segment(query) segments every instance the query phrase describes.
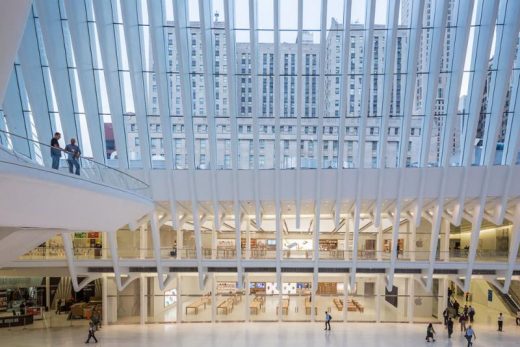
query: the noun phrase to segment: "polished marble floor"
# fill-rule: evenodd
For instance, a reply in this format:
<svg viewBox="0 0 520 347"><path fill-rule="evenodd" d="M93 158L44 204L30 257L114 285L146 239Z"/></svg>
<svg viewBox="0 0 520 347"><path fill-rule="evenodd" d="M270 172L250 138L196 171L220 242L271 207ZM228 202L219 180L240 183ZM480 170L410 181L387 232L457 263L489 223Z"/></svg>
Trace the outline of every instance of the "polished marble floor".
<svg viewBox="0 0 520 347"><path fill-rule="evenodd" d="M427 343L424 339L426 326L422 324L333 323L331 332L323 332L321 323L223 323L209 324L203 323L185 324L122 325L103 327L97 334L100 342L96 346L116 346L135 347L139 346L160 347L166 346L187 347L299 347L329 346L354 347L399 347L438 346L461 347L467 344L461 333L457 330L450 341L447 337L446 330L440 325L434 326L438 334L436 343ZM12 347L48 347L85 346L86 329L82 326L50 329L13 329L0 331L0 345ZM520 327L507 323L503 333L496 332L494 325L476 326L477 339L474 346L516 347L520 338Z"/></svg>

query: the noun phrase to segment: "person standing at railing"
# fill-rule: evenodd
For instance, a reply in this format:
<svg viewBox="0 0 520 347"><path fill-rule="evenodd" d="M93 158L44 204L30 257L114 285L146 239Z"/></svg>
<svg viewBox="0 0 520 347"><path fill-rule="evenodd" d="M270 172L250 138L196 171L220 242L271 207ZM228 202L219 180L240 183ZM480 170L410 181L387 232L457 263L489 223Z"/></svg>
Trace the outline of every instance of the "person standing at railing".
<svg viewBox="0 0 520 347"><path fill-rule="evenodd" d="M61 156L62 150L59 144L59 139L61 138L61 134L58 132L56 132L51 140L51 150L50 154L52 159L52 168L58 170L59 168L59 164Z"/></svg>
<svg viewBox="0 0 520 347"><path fill-rule="evenodd" d="M76 141L75 138L71 138L70 143L65 148L66 153L67 151L67 160L69 167L69 171L72 175L73 171L73 166L75 169L75 173L76 175L80 175L80 169L79 160L81 153L80 148L76 145Z"/></svg>

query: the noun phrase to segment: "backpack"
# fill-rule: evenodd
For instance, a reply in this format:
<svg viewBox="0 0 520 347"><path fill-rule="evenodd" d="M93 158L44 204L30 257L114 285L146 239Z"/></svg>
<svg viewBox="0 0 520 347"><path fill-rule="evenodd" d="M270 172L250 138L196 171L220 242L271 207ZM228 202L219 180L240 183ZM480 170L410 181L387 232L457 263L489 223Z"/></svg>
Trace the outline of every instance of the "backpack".
<svg viewBox="0 0 520 347"><path fill-rule="evenodd" d="M328 318L329 321L332 320L332 317L329 313Z"/></svg>

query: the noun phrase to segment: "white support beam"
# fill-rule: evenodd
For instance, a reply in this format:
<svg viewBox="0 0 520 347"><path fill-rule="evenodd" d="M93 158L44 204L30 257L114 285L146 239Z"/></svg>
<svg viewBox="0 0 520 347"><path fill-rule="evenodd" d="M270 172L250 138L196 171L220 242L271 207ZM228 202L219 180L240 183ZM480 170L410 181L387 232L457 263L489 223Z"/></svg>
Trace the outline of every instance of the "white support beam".
<svg viewBox="0 0 520 347"><path fill-rule="evenodd" d="M508 260L508 264L507 269L505 275L505 279L504 284L502 288L502 292L507 293L509 290L512 278L513 272L518 261L518 255L520 243L520 203L516 203L514 214L513 222L513 226L511 232L511 238L509 246Z"/></svg>
<svg viewBox="0 0 520 347"><path fill-rule="evenodd" d="M484 132L481 161L485 165L493 165L495 160L495 156L498 136L501 129L502 117L506 103L506 98L510 88L511 77L513 65L517 50L518 36L520 28L520 1L509 1L502 2L499 8L499 17L498 22L504 25L497 25L496 32L496 43L492 63L491 83L488 87L489 94L487 99L492 101L490 106L491 108L489 117L486 117L486 131Z"/></svg>
<svg viewBox="0 0 520 347"><path fill-rule="evenodd" d="M30 104L37 134L37 141L44 142L53 137L49 113L49 109L44 91L46 90L41 63L41 59L39 50L35 24L32 11L31 12L22 38L22 42L18 54L23 80L30 83L25 83L25 87ZM43 155L43 163L49 164L45 166L50 167L50 156ZM41 148L42 152L45 149Z"/></svg>
<svg viewBox="0 0 520 347"><path fill-rule="evenodd" d="M303 36L303 0L298 0L298 6L297 19L298 17L297 37L300 38L297 43L296 65L297 71L296 94L296 100L297 124L296 129L297 133L296 140L297 138L296 155L296 171L295 190L296 194L295 207L295 222L296 228L300 228L301 216L301 139L301 119L303 116L303 104L304 100L303 89L303 40L301 39Z"/></svg>
<svg viewBox="0 0 520 347"><path fill-rule="evenodd" d="M348 105L345 98L340 98L340 113L338 145L338 161L336 175L336 192L334 214L334 218L335 226L338 227L340 218L343 186L344 147L345 143L345 127ZM341 53L343 57L350 57L350 29L352 0L345 0L343 10L343 24L342 47ZM348 59L341 59L341 84L340 91L344 95L349 88L348 67L349 69Z"/></svg>
<svg viewBox="0 0 520 347"><path fill-rule="evenodd" d="M112 121L119 168L125 169L128 168L127 140L124 125L123 112L123 94L120 83L117 46L112 14L112 1L93 1L99 43L101 56L103 63L103 68L106 84L106 88Z"/></svg>
<svg viewBox="0 0 520 347"><path fill-rule="evenodd" d="M137 0L120 1L123 20L127 54L130 73L130 82L131 82L137 127L141 157L144 170L151 169L151 159L149 133L149 128L147 120L146 99L145 82L143 74L143 67L141 54L141 46L139 28L139 24L137 8L138 7Z"/></svg>
<svg viewBox="0 0 520 347"><path fill-rule="evenodd" d="M249 0L249 21L250 29L249 33L250 43L251 79L252 103L253 135L253 146L254 164L253 179L255 207L255 221L258 228L261 228L262 220L261 205L259 197L259 143L259 125L258 119L260 115L260 94L259 73L258 42L257 21L257 14L258 10L257 5L257 1L253 0Z"/></svg>
<svg viewBox="0 0 520 347"><path fill-rule="evenodd" d="M186 148L188 169L190 178L188 183L191 197L191 206L193 218L197 261L199 280L199 284L202 285L205 273L202 266L202 247L199 210L195 177L195 160L193 123L192 92L190 78L190 73L188 36L189 32L188 28L189 8L186 0L173 1L176 24L175 30L181 87L182 103L184 114L184 120L186 139ZM155 1L149 0L149 8L160 5ZM162 14L156 18L163 18ZM230 63L228 62L228 68Z"/></svg>
<svg viewBox="0 0 520 347"><path fill-rule="evenodd" d="M417 75L417 69L413 67L417 66L420 48L425 0L418 0L413 3L410 34L409 47L407 54L407 58L408 66L413 68L406 75L405 89L404 94L403 115L404 117L399 149L399 167L403 168L407 166L408 143L410 135L411 120L413 112L413 108L415 93L415 87ZM402 189L401 184L398 189Z"/></svg>
<svg viewBox="0 0 520 347"><path fill-rule="evenodd" d="M157 215L156 212L152 212L149 216L151 229L151 234L154 254L155 262L157 269L157 271L159 288L162 292L165 288L164 284L165 280L164 275L164 271L162 267L161 255L160 232Z"/></svg>
<svg viewBox="0 0 520 347"><path fill-rule="evenodd" d="M463 130L463 142L461 146L463 152L462 157L462 164L464 168L463 179L464 184L461 185L461 190L459 197L457 213L454 217L454 224L459 226L461 221L466 197L469 168L472 164L474 149L474 145L481 108L483 94L487 78L489 61L489 56L493 41L495 25L497 17L499 1L489 0L479 0L477 7L477 24L480 24L475 26L474 35L475 38L472 49L470 71L474 71L470 76L468 95L469 99L467 127Z"/></svg>
<svg viewBox="0 0 520 347"><path fill-rule="evenodd" d="M241 231L240 227L241 221L241 208L239 200L239 182L238 178L239 160L238 118L237 96L236 57L235 16L235 0L225 0L224 2L226 43L227 59L228 98L229 103L228 105L231 123L231 155L233 180L232 184L235 226L236 252L237 268L239 279L240 280L242 272L241 251Z"/></svg>
<svg viewBox="0 0 520 347"><path fill-rule="evenodd" d="M352 250L352 265L350 271L350 278L351 288L355 285L358 250L359 232L359 225L361 210L361 206L363 179L362 171L365 163L365 140L367 119L369 116L369 100L372 77L371 72L372 64L363 64L363 74L361 104L361 111L359 129L359 137L357 161L356 185L356 193L354 219L354 230ZM372 62L375 10L375 0L367 0L365 12L365 22L368 27L365 33L364 40L364 52L365 56L364 61Z"/></svg>
<svg viewBox="0 0 520 347"><path fill-rule="evenodd" d="M203 51L205 98L206 115L208 126L208 133L210 156L210 163L211 179L210 178L213 213L214 217L219 215L219 204L217 199L218 195L216 175L217 155L217 149L215 111L215 81L214 77L215 73L214 58L214 48L213 44L211 2L209 1L199 0L199 10L202 53ZM214 218L214 229L219 230L221 226L218 218Z"/></svg>
<svg viewBox="0 0 520 347"><path fill-rule="evenodd" d="M63 241L65 253L66 255L69 272L74 290L77 292L80 290L78 281L76 268L74 260L74 250L72 241L70 233L65 232L61 233Z"/></svg>
<svg viewBox="0 0 520 347"><path fill-rule="evenodd" d="M393 92L395 61L396 51L400 0L387 0L387 17L388 29L386 34L385 51L385 55L384 59L385 63L382 108L382 125L379 134L380 134L377 159L378 177L378 184L376 204L374 224L377 228L381 222L381 216L383 189L382 169L386 167L386 154L388 127L390 117L391 101Z"/></svg>
<svg viewBox="0 0 520 347"><path fill-rule="evenodd" d="M110 252L110 257L112 261L113 269L115 277L116 286L120 292L123 290L123 284L121 276L122 275L119 262L118 246L117 241L117 231L110 231L106 232L107 236L108 236L108 240Z"/></svg>
<svg viewBox="0 0 520 347"><path fill-rule="evenodd" d="M62 137L67 140L73 137L78 139L78 133L75 121L74 113L73 98L70 86L73 82L70 79L67 61L67 53L65 47L64 33L61 21L61 16L58 1L35 0L34 4L37 10L50 72L55 93L56 102L58 107L63 132Z"/></svg>
<svg viewBox="0 0 520 347"><path fill-rule="evenodd" d="M68 24L70 32L79 85L80 86L91 148L94 160L101 162L105 162L105 157L104 142L101 129L102 125L98 110L99 101L96 92L97 87L94 76L93 54L90 44L90 38L86 10L83 4L78 6L78 1L70 0L64 0L65 6L67 12Z"/></svg>

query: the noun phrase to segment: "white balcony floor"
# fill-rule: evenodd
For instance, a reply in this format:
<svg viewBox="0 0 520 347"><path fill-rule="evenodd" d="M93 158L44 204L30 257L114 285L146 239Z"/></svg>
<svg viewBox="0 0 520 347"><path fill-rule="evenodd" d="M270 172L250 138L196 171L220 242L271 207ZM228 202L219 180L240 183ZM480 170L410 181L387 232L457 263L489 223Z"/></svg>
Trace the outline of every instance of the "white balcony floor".
<svg viewBox="0 0 520 347"><path fill-rule="evenodd" d="M422 324L333 323L331 332L323 332L321 323L262 323L180 324L124 325L104 327L96 334L100 342L96 346L123 346L127 347L142 346L159 347L168 346L257 347L347 346L375 347L380 346L390 347L445 346L457 347L468 345L460 332L456 330L450 341L447 337L446 330L440 325L434 325L438 334L436 344L426 343L424 339L426 326ZM71 327L67 328L45 330L35 329L24 330L16 328L11 330L1 329L0 336L3 346L36 346L40 347L61 346L83 346L86 335L86 327ZM503 333L497 332L494 325L475 325L477 339L474 346L499 346L504 347L517 346L520 335L520 327L515 326L513 320L507 320Z"/></svg>

